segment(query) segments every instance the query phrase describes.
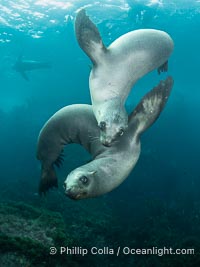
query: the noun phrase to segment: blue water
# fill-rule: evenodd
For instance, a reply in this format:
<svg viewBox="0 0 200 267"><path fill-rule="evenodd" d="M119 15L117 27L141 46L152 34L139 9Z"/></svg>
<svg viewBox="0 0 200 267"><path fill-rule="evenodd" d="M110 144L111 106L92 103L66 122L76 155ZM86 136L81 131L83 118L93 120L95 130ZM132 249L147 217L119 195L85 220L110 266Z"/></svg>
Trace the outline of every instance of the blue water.
<svg viewBox="0 0 200 267"><path fill-rule="evenodd" d="M126 231L126 225L130 225L134 221L137 213L143 218L146 211L142 209L142 203L150 198L155 198L168 203L169 207L176 206L178 200L184 198L186 203L188 198L199 203L200 183L199 157L200 147L200 93L199 89L200 36L199 32L200 24L200 1L167 1L163 0L139 1L130 0L106 1L78 1L28 0L10 1L0 0L0 147L1 151L0 170L0 180L1 200L23 201L37 205L41 201L37 195L37 189L40 176L40 165L35 156L37 139L40 130L47 119L63 106L76 103L91 103L88 84L88 78L90 70L90 61L78 45L74 33L74 20L77 12L81 7L85 7L87 13L97 26L106 45L108 45L118 37L131 30L146 28L160 29L169 33L175 42L175 49L169 60L169 73L174 79L174 88L165 109L158 120L142 137L142 152L138 163L126 181L115 190L105 196L92 200L84 200L76 203L66 198L57 199L56 195L63 194L62 182L70 170L88 161L88 155L80 147L72 146L66 150L65 164L62 170L57 170L60 177L60 186L58 191L49 194L45 203L55 198L57 202L48 206L55 210L59 210L60 202L66 201L66 207L74 208L78 212L86 209L89 214L97 212L95 206L102 211L106 202L105 212L112 214L119 221L115 221L120 231ZM143 77L136 85L129 96L126 105L130 112L141 97L162 79L166 78L166 73L159 76L155 71ZM51 62L52 68L45 70L36 70L29 73L30 82L25 81L12 67L21 54L27 59Z"/></svg>

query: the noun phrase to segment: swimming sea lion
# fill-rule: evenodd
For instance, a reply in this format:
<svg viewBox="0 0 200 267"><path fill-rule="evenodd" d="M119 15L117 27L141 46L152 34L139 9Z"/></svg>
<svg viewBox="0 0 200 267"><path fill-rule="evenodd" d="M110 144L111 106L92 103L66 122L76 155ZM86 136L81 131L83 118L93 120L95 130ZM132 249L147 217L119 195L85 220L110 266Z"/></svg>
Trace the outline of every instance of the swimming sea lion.
<svg viewBox="0 0 200 267"><path fill-rule="evenodd" d="M30 60L26 60L21 56L20 55L16 62L14 66L13 65L13 69L21 74L23 78L27 81L29 81L29 78L26 73L28 71L30 71L38 69L42 69L51 68L51 66L49 62L45 62Z"/></svg>
<svg viewBox="0 0 200 267"><path fill-rule="evenodd" d="M158 68L158 72L167 71L167 61L173 49L173 42L170 36L165 32L152 29L145 29L128 32L117 39L108 47L104 45L98 30L94 24L86 14L83 8L77 15L75 23L75 27L76 35L79 45L90 58L93 63L93 67L90 73L89 84L93 109L96 118L100 129L100 139L103 144L109 146L115 140L124 133L128 126L128 117L124 105L128 95L131 89L138 79L154 69Z"/></svg>
<svg viewBox="0 0 200 267"><path fill-rule="evenodd" d="M75 143L83 145L91 154L95 155L100 153L101 147L104 149L104 146L99 147L99 129L91 107L91 105L81 104L73 104L75 105L70 105L63 108L54 114L45 124L40 132L38 139L37 150L37 157L41 162L42 169L41 174L41 179L39 189L40 194L47 191L50 187L57 187L57 179L56 174L54 169L54 165L59 167L62 163L63 157L62 153L64 146L71 143ZM96 148L95 144L97 143Z"/></svg>
<svg viewBox="0 0 200 267"><path fill-rule="evenodd" d="M37 156L42 164L42 171L40 187L40 193L46 192L50 188L57 185L57 179L52 165L61 161L59 156L65 145L71 143L77 143L82 145L92 156L94 160L72 171L67 177L64 183L65 192L71 199L79 199L95 197L106 193L112 190L121 184L127 177L136 164L140 154L140 136L146 129L152 125L159 116L165 105L169 96L174 81L169 76L165 81L161 81L158 86L145 95L133 112L129 115L129 127L122 137L110 147L103 146L99 139L99 130L98 125L93 113L91 106L87 105L73 105L65 107L53 115L45 125L39 134Z"/></svg>

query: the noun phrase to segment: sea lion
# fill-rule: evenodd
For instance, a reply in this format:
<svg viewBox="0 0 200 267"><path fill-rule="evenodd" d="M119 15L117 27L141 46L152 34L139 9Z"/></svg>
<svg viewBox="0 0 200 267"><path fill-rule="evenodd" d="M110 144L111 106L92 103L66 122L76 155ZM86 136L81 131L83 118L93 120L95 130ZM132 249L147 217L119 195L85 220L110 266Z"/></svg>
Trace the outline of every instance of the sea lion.
<svg viewBox="0 0 200 267"><path fill-rule="evenodd" d="M152 125L159 116L165 105L170 94L173 83L172 77L168 77L165 81L161 81L158 86L145 95L135 109L129 116L129 127L122 137L114 143L111 147L107 147L102 144L99 139L99 130L98 125L90 105L73 105L63 108L50 118L41 130L38 140L37 155L42 164L42 169L41 180L39 190L40 194L47 191L50 187L57 186L57 180L53 165L61 162L60 158L60 154L66 144L73 143L81 144L93 157L92 161L72 171L65 180L64 185L66 195L73 199L79 199L95 197L106 193L112 190L121 184L127 177L136 164L140 154L140 135L148 128Z"/></svg>
<svg viewBox="0 0 200 267"><path fill-rule="evenodd" d="M80 144L93 155L100 153L101 148L104 149L104 147L99 145L99 129L91 107L91 105L83 104L73 104L65 107L61 109L52 116L45 124L41 130L38 138L37 149L37 157L41 162L41 179L39 189L40 194L47 191L50 187L57 187L57 179L56 174L54 168L55 164L58 168L62 164L63 156L62 152L65 145L72 143ZM95 148L95 144L98 143Z"/></svg>
<svg viewBox="0 0 200 267"><path fill-rule="evenodd" d="M86 14L83 8L77 15L75 23L75 30L77 39L80 46L89 57L93 63L93 67L90 73L89 82L90 91L93 109L96 118L100 129L100 139L103 144L109 146L115 140L124 133L128 126L128 116L124 106L128 95L131 89L138 79L142 77L149 72L157 68L159 73L167 70L168 66L167 61L173 49L173 42L171 38L166 32L152 29L146 29L131 31L121 36L107 47L104 45L98 30L94 24Z"/></svg>
<svg viewBox="0 0 200 267"><path fill-rule="evenodd" d="M49 62L45 62L30 60L26 60L21 56L19 56L16 62L13 67L13 69L21 74L23 78L27 81L29 81L29 78L26 73L28 71L30 71L38 69L44 69L51 68L51 66Z"/></svg>

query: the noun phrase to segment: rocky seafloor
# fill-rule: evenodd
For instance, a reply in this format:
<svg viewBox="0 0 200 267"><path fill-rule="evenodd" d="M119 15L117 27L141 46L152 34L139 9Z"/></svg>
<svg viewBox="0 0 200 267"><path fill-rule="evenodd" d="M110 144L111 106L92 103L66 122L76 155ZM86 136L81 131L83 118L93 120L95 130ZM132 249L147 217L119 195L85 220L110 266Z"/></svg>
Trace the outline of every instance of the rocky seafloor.
<svg viewBox="0 0 200 267"><path fill-rule="evenodd" d="M39 208L36 203L29 204L22 202L2 202L0 205L0 267L46 267L51 267L107 266L118 266L155 267L159 266L168 267L199 267L200 265L200 204L197 200L192 204L192 208L184 204L183 199L174 205L158 200L152 198L144 201L142 204L142 213L137 215L124 218L119 216L119 212L113 212L114 208L108 205L98 206L97 203L93 205L93 209L81 205L64 207L57 205L58 211L54 211L50 204ZM162 256L154 255L126 255L120 254L119 256L107 254L105 255L93 255L89 253L83 257L81 254L75 255L60 254L59 251L61 246L72 248L75 247L87 248L88 252L92 247L102 248L107 247L117 249L117 247L144 248L156 247L159 248L165 247L182 248L195 248L195 255L166 255ZM50 247L55 247L59 250L55 255L50 255ZM136 212L134 206L131 211ZM89 206L93 202L89 202Z"/></svg>

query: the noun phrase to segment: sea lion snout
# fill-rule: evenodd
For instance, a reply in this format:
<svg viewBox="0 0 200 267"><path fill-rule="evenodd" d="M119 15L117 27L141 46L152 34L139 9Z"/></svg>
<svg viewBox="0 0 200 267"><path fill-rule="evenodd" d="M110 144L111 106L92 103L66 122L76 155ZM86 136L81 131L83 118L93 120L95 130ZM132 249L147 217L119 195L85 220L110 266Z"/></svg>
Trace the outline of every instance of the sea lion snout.
<svg viewBox="0 0 200 267"><path fill-rule="evenodd" d="M101 114L101 117L97 120L101 120L98 126L100 130L100 141L103 145L107 147L111 146L122 137L128 128L128 115L125 110L125 109L120 106L122 105L115 100L113 100L112 106L114 111L110 112L110 110L106 108L105 103L104 107L107 111L107 113L105 114ZM119 108L120 110L120 114L118 114Z"/></svg>
<svg viewBox="0 0 200 267"><path fill-rule="evenodd" d="M100 139L100 141L104 146L109 147L112 145L113 140L109 138L110 139L101 136Z"/></svg>
<svg viewBox="0 0 200 267"><path fill-rule="evenodd" d="M113 138L113 135L115 135L111 132L112 133L108 132L105 128L104 132L102 129L100 132L100 141L104 146L109 147L112 145L113 141L115 141L116 138Z"/></svg>
<svg viewBox="0 0 200 267"><path fill-rule="evenodd" d="M72 189L73 188L67 188L67 186L65 182L64 184L65 192L66 196L70 198L71 199L75 200L79 199L79 194L74 192Z"/></svg>
<svg viewBox="0 0 200 267"><path fill-rule="evenodd" d="M124 135L126 127L122 128L121 126L114 134L114 131L110 131L108 134L108 131L103 131L105 132L101 131L100 134L100 141L104 146L109 147L113 145L115 143Z"/></svg>
<svg viewBox="0 0 200 267"><path fill-rule="evenodd" d="M100 142L104 145L104 146L109 147L111 146L112 142L111 142L104 140Z"/></svg>

